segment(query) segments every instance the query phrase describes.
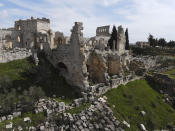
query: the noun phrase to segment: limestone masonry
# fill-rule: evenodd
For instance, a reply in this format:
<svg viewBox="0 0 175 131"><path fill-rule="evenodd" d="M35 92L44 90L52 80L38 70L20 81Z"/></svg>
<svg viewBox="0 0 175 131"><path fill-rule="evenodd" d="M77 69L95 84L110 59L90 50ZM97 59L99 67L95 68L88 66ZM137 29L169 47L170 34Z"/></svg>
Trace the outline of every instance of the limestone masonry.
<svg viewBox="0 0 175 131"><path fill-rule="evenodd" d="M32 55L37 65L39 61L38 56L39 52L45 52L47 58L54 67L60 70L60 74L65 77L68 83L72 85L77 87L83 91L89 89L89 82L96 83L109 83L109 76L118 75L124 75L124 71L129 71L128 66L130 62L131 56L129 50L125 50L126 39L123 27L121 26L118 27L118 32L117 41L113 41L113 48L111 49L109 48L108 41L111 37L110 30L110 26L97 27L96 32L96 36L89 38L83 37L83 23L79 22L75 22L75 24L71 30L71 37L66 37L61 31L53 32L50 28L50 20L45 18L39 19L40 18L34 19L32 16L31 19L23 20L16 21L13 28L5 29L0 29L0 47L3 49L16 48L14 47L30 49L32 51Z"/></svg>

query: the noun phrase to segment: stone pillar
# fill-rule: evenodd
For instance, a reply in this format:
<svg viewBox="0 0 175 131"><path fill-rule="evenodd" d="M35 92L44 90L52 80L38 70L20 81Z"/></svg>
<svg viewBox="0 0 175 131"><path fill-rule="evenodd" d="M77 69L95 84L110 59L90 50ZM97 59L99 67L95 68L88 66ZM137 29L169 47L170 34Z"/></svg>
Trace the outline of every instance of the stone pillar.
<svg viewBox="0 0 175 131"><path fill-rule="evenodd" d="M123 53L124 53L125 49L126 40L124 30L121 25L120 27L119 25L118 29L118 33L117 40L118 44L117 42L117 50L120 54Z"/></svg>
<svg viewBox="0 0 175 131"><path fill-rule="evenodd" d="M112 50L115 51L116 47L115 48L116 44L116 42L117 41L113 40L113 45Z"/></svg>
<svg viewBox="0 0 175 131"><path fill-rule="evenodd" d="M54 36L52 31L50 31L50 37L49 35L50 39L50 48L53 49L54 47Z"/></svg>

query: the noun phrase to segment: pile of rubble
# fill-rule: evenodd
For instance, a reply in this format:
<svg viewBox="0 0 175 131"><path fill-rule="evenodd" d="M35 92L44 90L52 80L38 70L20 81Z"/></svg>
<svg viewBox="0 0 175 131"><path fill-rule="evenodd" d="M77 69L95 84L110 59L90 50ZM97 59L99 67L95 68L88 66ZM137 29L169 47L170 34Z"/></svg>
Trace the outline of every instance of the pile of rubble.
<svg viewBox="0 0 175 131"><path fill-rule="evenodd" d="M17 117L20 117L21 116L21 112L15 112L10 115L0 117L0 123L6 120L12 120Z"/></svg>
<svg viewBox="0 0 175 131"><path fill-rule="evenodd" d="M71 107L68 106L64 104L66 103L63 102L59 102L54 99L53 100L41 99L39 101L35 103L35 113L37 114L43 112L45 112L47 115L48 116L53 113L59 113L63 112Z"/></svg>
<svg viewBox="0 0 175 131"><path fill-rule="evenodd" d="M122 126L125 126L117 120L114 116L112 111L105 103L106 100L102 98L90 105L90 107L82 111L80 112L82 113L77 114L63 113L61 117L59 119L57 125L58 123L59 130L65 130L76 131L81 130L87 131L92 130L96 130L115 131L121 131L123 130Z"/></svg>

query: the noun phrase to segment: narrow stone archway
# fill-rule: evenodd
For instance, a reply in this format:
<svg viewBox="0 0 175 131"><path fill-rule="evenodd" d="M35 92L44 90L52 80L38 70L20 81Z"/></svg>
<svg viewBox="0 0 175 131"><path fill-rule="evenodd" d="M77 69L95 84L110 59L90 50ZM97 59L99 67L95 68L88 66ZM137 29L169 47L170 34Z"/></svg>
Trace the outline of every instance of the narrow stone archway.
<svg viewBox="0 0 175 131"><path fill-rule="evenodd" d="M59 62L57 66L58 69L60 73L60 75L65 76L68 72L68 68L67 67L63 62Z"/></svg>

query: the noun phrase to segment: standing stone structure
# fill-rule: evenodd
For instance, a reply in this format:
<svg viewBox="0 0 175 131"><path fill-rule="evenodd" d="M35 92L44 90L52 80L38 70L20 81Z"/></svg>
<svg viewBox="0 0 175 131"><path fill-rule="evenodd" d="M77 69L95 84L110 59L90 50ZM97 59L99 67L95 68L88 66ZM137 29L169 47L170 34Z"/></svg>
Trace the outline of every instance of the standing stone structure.
<svg viewBox="0 0 175 131"><path fill-rule="evenodd" d="M116 41L113 41L113 48L111 49L108 48L108 42L110 38L110 26L101 26L96 29L96 36L89 38L84 38L82 30L83 30L83 23L76 21L71 31L71 37L65 37L63 33L59 32L53 32L50 28L50 20L45 18L39 19L40 18L34 19L32 16L31 19L25 20L20 20L15 22L14 28L4 30L0 32L0 36L2 36L0 40L5 42L10 47L20 47L27 48L32 50L32 55L37 65L39 63L38 54L42 51L44 51L48 60L53 66L59 70L59 74L57 75L62 75L70 85L72 85L79 88L74 88L83 91L88 91L90 87L89 85L89 81L96 83L109 83L109 76L117 75L121 75L127 68L130 58L129 51L125 49L126 40L124 30L120 25L118 28L117 43L116 45Z"/></svg>
<svg viewBox="0 0 175 131"><path fill-rule="evenodd" d="M97 27L96 32L96 36L110 36L110 26L109 25L105 26Z"/></svg>
<svg viewBox="0 0 175 131"><path fill-rule="evenodd" d="M34 19L32 16L31 19L24 20L20 20L15 22L15 29L17 32L18 33L16 37L17 41L17 45L20 47L27 48L33 48L37 42L39 45L40 46L44 46L45 43L50 43L50 38L48 32L49 34L50 28L50 20L45 18L39 19L40 18Z"/></svg>
<svg viewBox="0 0 175 131"><path fill-rule="evenodd" d="M117 45L117 50L119 54L123 54L125 51L125 45L126 47L125 43L126 45L126 40L124 30L122 26L119 26L118 29L118 33L117 40L118 44Z"/></svg>
<svg viewBox="0 0 175 131"><path fill-rule="evenodd" d="M83 36L82 29L83 31L82 23L80 22L75 22L75 24L72 29L71 32L70 42L66 44L62 44L59 46L54 50L52 52L49 56L48 54L48 59L54 66L56 68L60 70L62 76L64 76L69 84L79 87L78 89L87 90L85 89L89 87L89 84L87 80L87 71L85 63L85 56L83 48Z"/></svg>
<svg viewBox="0 0 175 131"><path fill-rule="evenodd" d="M50 20L45 18L39 19L41 18L34 19L32 16L31 19L15 21L14 27L13 28L5 29L1 29L0 32L0 45L2 46L7 45L12 48L18 47L21 48L26 48L30 49L38 47L42 49L51 48L49 47L53 48L54 46L54 32L51 31L50 26Z"/></svg>

